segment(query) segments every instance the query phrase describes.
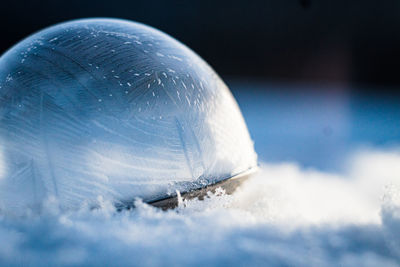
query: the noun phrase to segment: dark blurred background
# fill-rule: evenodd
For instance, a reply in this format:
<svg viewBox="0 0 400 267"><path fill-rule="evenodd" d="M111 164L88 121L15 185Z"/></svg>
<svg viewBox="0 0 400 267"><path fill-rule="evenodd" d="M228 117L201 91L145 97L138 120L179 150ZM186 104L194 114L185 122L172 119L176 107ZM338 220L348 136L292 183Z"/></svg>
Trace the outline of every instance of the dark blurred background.
<svg viewBox="0 0 400 267"><path fill-rule="evenodd" d="M43 28L62 21L86 17L117 17L141 22L160 29L186 44L212 65L227 83L233 92L240 106L255 144L260 160L270 162L295 161L301 165L337 171L345 167L347 157L361 148L377 148L382 149L400 147L400 79L399 71L400 55L400 0L273 0L221 1L211 0L191 1L187 0L177 1L150 0L146 1L122 0L74 0L64 1L50 0L32 1L10 0L2 3L0 9L0 30L1 34L0 51L4 51L28 35Z"/></svg>
<svg viewBox="0 0 400 267"><path fill-rule="evenodd" d="M76 0L62 1L52 0L30 1L13 0L1 3L0 13L0 28L1 36L0 51L3 52L24 37L49 25L67 20L85 17L117 17L142 22L163 30L189 46L204 58L224 77L246 77L272 81L340 83L348 85L361 84L365 91L377 86L382 90L395 92L395 87L400 85L399 65L400 59L400 0L337 0L333 1L315 0L289 0L225 1L206 0L198 1L171 1L157 0L145 1L123 0Z"/></svg>

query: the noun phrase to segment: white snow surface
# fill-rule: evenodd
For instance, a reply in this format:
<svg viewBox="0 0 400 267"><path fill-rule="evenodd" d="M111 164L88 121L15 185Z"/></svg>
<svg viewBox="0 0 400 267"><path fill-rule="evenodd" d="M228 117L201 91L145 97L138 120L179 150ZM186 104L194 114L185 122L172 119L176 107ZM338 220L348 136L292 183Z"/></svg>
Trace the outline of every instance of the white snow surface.
<svg viewBox="0 0 400 267"><path fill-rule="evenodd" d="M178 208L164 212L138 200L136 209L119 212L105 199L99 198L99 208L94 209L84 206L74 211L61 211L55 199L49 198L41 215L27 212L23 215L0 214L0 266L35 266L39 265L76 266L98 265L105 266L272 266L400 266L400 151L384 151L370 150L357 153L349 159L347 171L341 174L333 174L311 169L303 169L294 163L269 164L262 163L259 173L252 178L233 195L225 195L221 190L204 201L194 200L189 201L181 200Z"/></svg>

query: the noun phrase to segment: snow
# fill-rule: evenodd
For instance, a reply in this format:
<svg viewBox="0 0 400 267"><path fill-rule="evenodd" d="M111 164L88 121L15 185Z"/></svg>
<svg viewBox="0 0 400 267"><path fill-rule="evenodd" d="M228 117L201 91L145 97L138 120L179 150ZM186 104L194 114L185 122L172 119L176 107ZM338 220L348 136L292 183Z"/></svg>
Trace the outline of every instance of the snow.
<svg viewBox="0 0 400 267"><path fill-rule="evenodd" d="M134 265L153 266L175 266L202 265L225 266L229 265L246 266L253 265L340 266L398 266L400 254L400 154L397 150L371 150L355 153L349 162L349 169L343 174L336 174L303 168L294 163L262 164L259 173L251 179L233 195L225 195L220 191L203 201L182 201L177 209L164 212L138 201L136 209L117 212L107 200L99 198L100 208L92 209L84 206L75 211L61 211L55 199L48 199L42 215L27 212L24 216L7 216L3 214L0 220L0 235L2 239L0 250L0 265L53 265L64 266L77 265L130 266Z"/></svg>

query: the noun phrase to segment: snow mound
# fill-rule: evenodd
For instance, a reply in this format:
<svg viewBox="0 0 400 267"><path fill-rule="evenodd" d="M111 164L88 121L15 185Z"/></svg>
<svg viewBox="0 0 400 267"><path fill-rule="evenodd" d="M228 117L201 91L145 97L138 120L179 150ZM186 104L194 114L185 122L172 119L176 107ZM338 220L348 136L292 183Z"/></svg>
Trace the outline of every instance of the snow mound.
<svg viewBox="0 0 400 267"><path fill-rule="evenodd" d="M30 213L18 217L2 214L0 221L0 234L2 241L0 248L0 265L56 265L60 266L93 265L114 266L141 265L145 266L168 265L180 266L201 265L224 266L228 265L245 266L253 265L326 266L398 266L400 259L400 153L393 151L365 151L359 153L349 161L348 171L343 174L332 174L309 169L302 169L293 163L277 164L262 164L259 174L252 178L234 195L225 195L221 189L203 201L193 200L181 200L177 209L164 212L137 200L136 209L117 212L111 202L98 198L99 207L95 209L85 206L76 211L62 211L56 199L48 199L41 215Z"/></svg>

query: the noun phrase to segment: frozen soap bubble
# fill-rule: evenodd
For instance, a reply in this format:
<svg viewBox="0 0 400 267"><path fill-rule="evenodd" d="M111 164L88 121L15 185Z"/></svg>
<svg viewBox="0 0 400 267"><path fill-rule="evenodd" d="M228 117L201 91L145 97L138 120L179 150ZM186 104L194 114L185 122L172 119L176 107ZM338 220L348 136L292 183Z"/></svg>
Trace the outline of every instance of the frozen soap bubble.
<svg viewBox="0 0 400 267"><path fill-rule="evenodd" d="M93 203L99 196L116 201L123 201L139 197L146 201L161 199L178 190L185 191L211 184L244 172L256 166L256 155L246 126L237 104L227 87L214 71L195 53L171 37L153 28L135 22L113 19L85 19L59 24L41 31L20 42L4 54L0 59L0 209L23 209L40 207L44 200L52 196L56 197L62 208L74 208L85 202Z"/></svg>

